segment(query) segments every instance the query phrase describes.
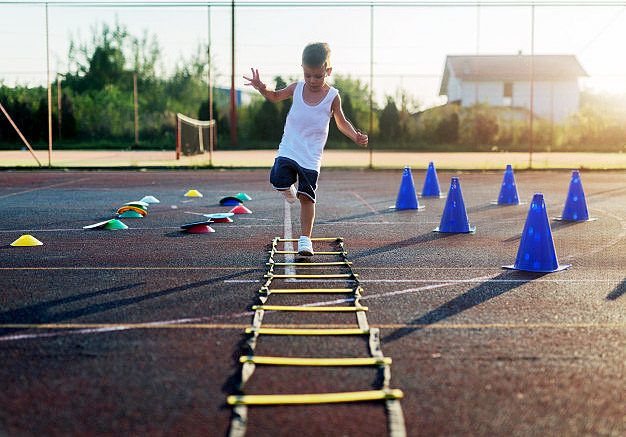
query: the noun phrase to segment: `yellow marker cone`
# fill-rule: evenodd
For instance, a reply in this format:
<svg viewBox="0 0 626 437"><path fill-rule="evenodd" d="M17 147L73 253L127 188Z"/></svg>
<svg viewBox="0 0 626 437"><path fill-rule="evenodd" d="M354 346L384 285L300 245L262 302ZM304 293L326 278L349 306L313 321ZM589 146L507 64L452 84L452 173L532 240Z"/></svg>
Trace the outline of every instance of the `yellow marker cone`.
<svg viewBox="0 0 626 437"><path fill-rule="evenodd" d="M43 245L43 243L34 237L30 235L23 235L12 243L11 242L11 246L22 247Z"/></svg>
<svg viewBox="0 0 626 437"><path fill-rule="evenodd" d="M196 190L189 190L188 192L183 195L186 197L203 197L203 195L199 192Z"/></svg>

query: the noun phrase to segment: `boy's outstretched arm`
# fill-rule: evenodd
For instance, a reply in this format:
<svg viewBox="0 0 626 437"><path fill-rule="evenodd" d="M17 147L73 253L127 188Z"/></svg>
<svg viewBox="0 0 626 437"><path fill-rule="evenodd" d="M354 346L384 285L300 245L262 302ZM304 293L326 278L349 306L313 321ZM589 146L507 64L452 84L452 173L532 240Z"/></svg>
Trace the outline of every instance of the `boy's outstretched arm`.
<svg viewBox="0 0 626 437"><path fill-rule="evenodd" d="M367 134L357 131L351 123L346 119L342 110L340 97L338 94L333 101L331 106L338 129L345 135L357 144L363 147L366 147L368 143L368 138Z"/></svg>
<svg viewBox="0 0 626 437"><path fill-rule="evenodd" d="M258 69L251 68L252 73L252 77L243 76L243 78L249 82L243 85L251 86L260 92L260 94L270 101L275 102L283 100L290 98L293 94L296 84L294 83L281 90L273 90L267 89L266 85L260 80Z"/></svg>

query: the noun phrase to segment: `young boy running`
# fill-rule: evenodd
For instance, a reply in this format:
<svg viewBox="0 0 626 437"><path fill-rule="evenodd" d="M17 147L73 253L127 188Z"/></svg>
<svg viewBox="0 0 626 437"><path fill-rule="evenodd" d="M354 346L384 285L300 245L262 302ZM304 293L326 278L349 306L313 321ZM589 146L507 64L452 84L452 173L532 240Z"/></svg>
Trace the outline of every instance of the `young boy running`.
<svg viewBox="0 0 626 437"><path fill-rule="evenodd" d="M300 219L301 227L301 236L298 242L298 254L305 256L315 255L310 239L315 215L315 194L323 150L327 140L330 117L334 115L339 130L357 144L366 147L368 143L368 136L356 130L343 114L340 97L337 90L326 83L327 77L331 74L330 57L330 47L325 43L311 43L305 47L302 56L303 82L293 83L281 90L269 90L260 79L258 70L252 69L252 77L244 77L246 84L255 88L268 100L274 102L281 101L293 97L292 105L287 117L282 138L275 161L270 173L270 181L275 189L281 191L289 203L294 203L298 199L301 205ZM297 192L293 184L298 181Z"/></svg>

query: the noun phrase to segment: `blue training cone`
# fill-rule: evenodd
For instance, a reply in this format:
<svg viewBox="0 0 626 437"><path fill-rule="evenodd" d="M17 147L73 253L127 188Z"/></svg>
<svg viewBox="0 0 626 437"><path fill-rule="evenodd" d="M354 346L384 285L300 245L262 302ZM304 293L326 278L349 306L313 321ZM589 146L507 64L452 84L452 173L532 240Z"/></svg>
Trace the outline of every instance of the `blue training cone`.
<svg viewBox="0 0 626 437"><path fill-rule="evenodd" d="M433 162L429 162L422 191L420 194L421 197L434 197L439 198L446 197L441 195L439 183L435 167Z"/></svg>
<svg viewBox="0 0 626 437"><path fill-rule="evenodd" d="M563 270L571 266L571 264L559 265L557 259L555 249L543 196L543 194L535 193L533 198L525 224L520 243L516 259L514 265L504 266L502 268L536 272L541 272L545 273Z"/></svg>
<svg viewBox="0 0 626 437"><path fill-rule="evenodd" d="M405 166L395 206L395 210L410 210L408 209L420 210L424 209L424 206L419 206L412 175L411 170L409 166Z"/></svg>
<svg viewBox="0 0 626 437"><path fill-rule="evenodd" d="M499 195L497 200L492 202L492 204L503 205L521 205L519 199L514 175L513 170L510 164L506 167Z"/></svg>
<svg viewBox="0 0 626 437"><path fill-rule="evenodd" d="M579 171L573 170L566 201L561 217L554 218L555 220L568 221L592 221L596 218L589 218L586 202Z"/></svg>
<svg viewBox="0 0 626 437"><path fill-rule="evenodd" d="M440 223L440 224L433 232L456 233L474 233L477 227L469 225L467 214L462 194L458 177L452 177L450 189L448 195Z"/></svg>

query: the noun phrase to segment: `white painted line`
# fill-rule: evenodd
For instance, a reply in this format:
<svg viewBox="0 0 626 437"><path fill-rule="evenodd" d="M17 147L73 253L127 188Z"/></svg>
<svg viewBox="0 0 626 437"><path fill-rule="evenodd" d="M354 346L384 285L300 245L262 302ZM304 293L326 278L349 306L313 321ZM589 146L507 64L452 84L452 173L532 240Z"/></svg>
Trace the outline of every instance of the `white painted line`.
<svg viewBox="0 0 626 437"><path fill-rule="evenodd" d="M75 329L51 332L41 333L11 334L0 337L0 342L4 342L20 340L57 337L61 336L70 335L101 333L129 330L135 328L131 325L123 325L95 328ZM242 312L224 315L218 315L206 317L180 319L163 321L159 321L144 323L144 325L159 326L164 326L191 323L199 323L222 319L250 316L255 313L251 311Z"/></svg>
<svg viewBox="0 0 626 437"><path fill-rule="evenodd" d="M603 245L595 247L591 250L587 252L583 252L579 254L575 254L564 257L562 260L569 261L575 257L582 256L586 256L593 255L602 251L610 247L615 245L626 236L626 220L619 216L599 209L594 209L597 211L607 216L609 216L620 222L622 230L618 235L607 243Z"/></svg>
<svg viewBox="0 0 626 437"><path fill-rule="evenodd" d="M284 214L283 229L284 239L292 239L292 230L291 207L285 198L284 200ZM296 271L295 266L285 266L285 274L290 275L295 275ZM293 243L289 241L284 243L284 251L294 251ZM294 254L285 254L285 262L289 263L294 262L295 258ZM288 278L286 282L292 282L296 279Z"/></svg>
<svg viewBox="0 0 626 437"><path fill-rule="evenodd" d="M352 194L369 208L373 213L377 215L381 215L379 211L378 211L374 208L361 196L358 193L354 192ZM388 224L389 222L382 217L381 216L382 220L381 223Z"/></svg>
<svg viewBox="0 0 626 437"><path fill-rule="evenodd" d="M56 337L58 336L99 333L134 329L132 325L127 326L121 325L122 326L83 329L41 333L13 334L0 337L0 342L5 342L19 340ZM163 321L158 321L146 323L146 325L166 325L190 323L197 322L228 318L235 318L249 316L255 314L249 311L225 315L218 315L209 317L195 318L191 318ZM405 294L453 285L452 283L447 283L407 289L361 297L361 300L366 299L375 299L392 295ZM321 306L349 302L355 300L352 298L330 301L324 301L307 304L302 306ZM478 280L481 278L473 278Z"/></svg>
<svg viewBox="0 0 626 437"><path fill-rule="evenodd" d="M370 279L360 279L359 283L444 283L448 284L469 283L531 283L543 282L544 283L620 283L624 278L614 279L543 279L539 278L535 279L491 279L471 278L469 279ZM298 279L297 282L308 283L328 282L341 283L346 282L346 280L340 279ZM224 283L257 283L262 282L259 280L234 279L232 280L224 280Z"/></svg>
<svg viewBox="0 0 626 437"><path fill-rule="evenodd" d="M413 288L393 291L384 293L361 296L361 300L373 299L377 299L377 298L390 296L411 293L439 288L446 287L446 286L455 285L452 283L443 283L439 284Z"/></svg>
<svg viewBox="0 0 626 437"><path fill-rule="evenodd" d="M0 230L0 233L21 233L30 232L34 233L53 232L57 232L78 231L85 231L85 229L80 228L76 228L72 229L30 229L8 230Z"/></svg>
<svg viewBox="0 0 626 437"><path fill-rule="evenodd" d="M121 327L109 327L105 328L94 328L73 330L59 331L43 333L19 334L0 336L0 342L4 342L29 339L47 338L68 335L72 335L85 334L109 332L126 330L129 328Z"/></svg>
<svg viewBox="0 0 626 437"><path fill-rule="evenodd" d="M369 300L398 295L413 293L441 288L457 284L461 282L469 283L486 282L528 282L524 280L492 280L493 276L486 276L460 280L450 280L426 286L405 289L376 294L367 294L361 297L361 300ZM123 326L93 328L42 333L13 334L0 337L0 342L4 342L27 339L46 338L67 335L87 334L127 330L132 329L136 329L131 325L127 326ZM163 321L158 321L147 323L153 325L164 325L181 324L231 318L248 317L255 314L251 311L197 318L191 318ZM307 304L306 306L320 306L353 301L352 298L330 301L324 301ZM544 280L544 282L563 282L568 280ZM245 280L227 280L223 282L242 282ZM570 280L570 282L585 282L585 280ZM244 282L261 282L258 280L248 280ZM411 280L418 283L421 280ZM332 282L330 281L317 281L320 282ZM539 280L531 280L530 282L534 282Z"/></svg>
<svg viewBox="0 0 626 437"><path fill-rule="evenodd" d="M39 187L19 192L11 193L0 196L0 199L18 195L20 194L24 194L37 191L44 190L52 188L71 184L81 182L92 178L86 177L82 178L76 180L60 183Z"/></svg>
<svg viewBox="0 0 626 437"><path fill-rule="evenodd" d="M478 282L485 283L535 283L539 282L552 283L593 283L597 282L606 283L622 282L622 279L544 279L540 278L532 279L488 279L484 280L479 278L472 278L470 279L398 279L394 280L390 279L374 279L370 280L364 279L359 281L362 283L417 283L421 282L426 283L474 283Z"/></svg>
<svg viewBox="0 0 626 437"><path fill-rule="evenodd" d="M75 228L71 229L31 229L9 230L0 230L0 233L23 233L27 232L34 233L57 232L69 232L78 231L85 232L86 230L82 228ZM154 230L175 229L179 229L179 227L173 226L167 226L163 227L130 227L124 231L143 230Z"/></svg>

